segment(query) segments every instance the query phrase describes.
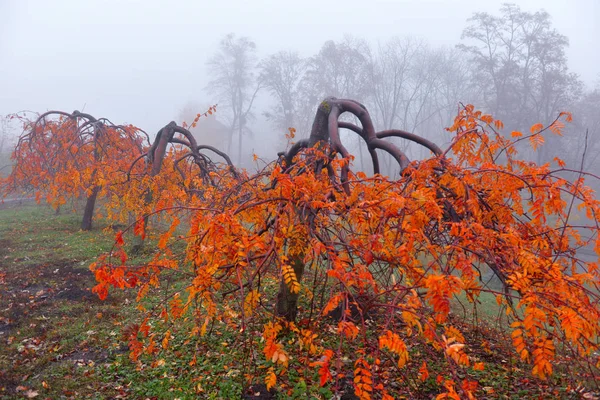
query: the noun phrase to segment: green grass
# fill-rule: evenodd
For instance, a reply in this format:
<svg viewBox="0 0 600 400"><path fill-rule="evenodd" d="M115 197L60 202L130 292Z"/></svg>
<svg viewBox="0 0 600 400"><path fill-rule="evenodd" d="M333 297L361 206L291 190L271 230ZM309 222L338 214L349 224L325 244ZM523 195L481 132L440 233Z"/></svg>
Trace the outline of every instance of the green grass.
<svg viewBox="0 0 600 400"><path fill-rule="evenodd" d="M172 347L155 357L144 356L136 363L130 360L126 344L122 340L124 328L139 320L140 315L135 308L135 293L111 290L107 300L101 301L89 290L96 284L88 266L101 253L111 250L115 234L103 221L95 222L94 230L87 232L79 230L80 215L72 212L57 214L47 206L6 204L0 211L0 293L0 399L24 398L35 393L41 398L88 398L97 399L130 398L182 399L193 398L223 399L239 397L244 383L241 371L228 367L238 363L239 353L214 351L223 348L223 343L236 343L236 337L218 332L200 348L185 341L184 335L177 335ZM149 244L143 253L133 262L146 260L153 255ZM193 367L188 364L195 353L204 355ZM165 364L152 367L158 359ZM182 243L174 243L175 248L182 247ZM153 303L157 297L147 300Z"/></svg>
<svg viewBox="0 0 600 400"><path fill-rule="evenodd" d="M16 208L9 206L0 212L0 239L9 240L12 247L9 248L10 256L9 258L18 262L41 263L50 261L69 260L83 263L110 249L113 239L110 235L98 232L107 226L101 223L96 223L94 230L86 232L77 229L81 221L81 216L71 212L63 213L56 215L48 206L28 205Z"/></svg>
<svg viewBox="0 0 600 400"><path fill-rule="evenodd" d="M90 232L79 231L80 216L72 213L57 215L49 207L32 205L17 207L7 204L0 211L0 271L3 275L0 286L0 366L0 398L17 398L37 393L43 398L74 398L85 397L96 398L99 390L104 393L103 398L109 398L119 393L99 381L95 375L99 365L108 360L118 338L116 334L112 336L131 309L122 306L128 294L118 292L110 301L100 302L90 290L95 281L88 267L91 261L100 253L109 250L112 245L114 235L101 231L102 225Z"/></svg>
<svg viewBox="0 0 600 400"><path fill-rule="evenodd" d="M97 255L111 249L115 232L100 220L91 232L79 231L80 215L69 212L57 215L47 206L28 205L18 207L6 206L0 208L0 331L0 399L26 398L28 394L37 394L36 398L109 399L117 398L146 399L220 399L239 398L243 387L260 379L271 363L264 359L260 339L263 321L256 321L243 336L227 328L225 323L216 322L211 334L201 338L190 338L186 333L192 322L180 321L173 329L174 337L169 348L152 356L144 355L136 362L131 361L122 334L141 318L135 307L135 292L111 291L107 300L101 302L90 290L96 283L88 268ZM572 398L572 392L567 393L567 369L557 368L558 374L548 382L534 381L529 372L530 366L518 362L510 349L506 332L494 325L500 312L493 295L482 292L477 304L478 327L472 327L473 305L462 295L452 302L452 323L466 335L469 355L486 363L486 371L463 370L465 378L477 379L481 385L480 396L492 399ZM430 398L441 391L435 380L438 373L443 375L447 368L441 353L420 342L409 342L413 360L401 371L384 363L396 376L398 398ZM331 387L320 388L317 368L306 368L306 363L296 356L291 359L288 371L277 379L284 387L281 398L304 399L330 399L335 397ZM416 379L422 360L426 360L431 375L424 383ZM328 348L338 348L339 335L323 333ZM141 262L152 256L152 246L148 245L145 252L135 262ZM158 290L152 290L148 305L159 300ZM252 355L243 350L250 341L256 350ZM172 288L182 287L183 282L174 282ZM351 352L351 344L345 342L343 347ZM273 280L272 285L273 296L278 283ZM284 336L281 340L290 341L291 337ZM175 243L182 250L183 243Z"/></svg>

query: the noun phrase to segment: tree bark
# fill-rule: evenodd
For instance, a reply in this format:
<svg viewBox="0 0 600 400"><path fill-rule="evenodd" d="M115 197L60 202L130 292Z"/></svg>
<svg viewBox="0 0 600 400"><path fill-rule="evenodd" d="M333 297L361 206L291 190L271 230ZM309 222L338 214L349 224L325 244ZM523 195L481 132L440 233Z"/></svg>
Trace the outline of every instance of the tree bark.
<svg viewBox="0 0 600 400"><path fill-rule="evenodd" d="M280 287L277 296L276 311L276 315L290 322L295 322L298 312L298 305L299 293L292 293L282 277L280 283ZM302 256L297 256L292 258L292 267L296 276L296 281L301 282L305 267Z"/></svg>
<svg viewBox="0 0 600 400"><path fill-rule="evenodd" d="M92 229L92 224L95 206L96 201L98 194L100 190L100 185L93 188L91 195L87 199L83 217L81 225L81 230L88 231Z"/></svg>

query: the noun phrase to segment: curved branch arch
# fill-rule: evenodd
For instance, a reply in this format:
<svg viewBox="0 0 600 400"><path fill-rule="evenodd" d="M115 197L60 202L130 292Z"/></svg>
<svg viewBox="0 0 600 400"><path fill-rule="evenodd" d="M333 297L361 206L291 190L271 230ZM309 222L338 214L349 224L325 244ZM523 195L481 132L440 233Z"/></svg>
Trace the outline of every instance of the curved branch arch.
<svg viewBox="0 0 600 400"><path fill-rule="evenodd" d="M334 97L327 97L318 107L309 138L298 142L291 147L287 153L281 153L288 168L293 164L293 159L302 149L316 146L320 142L328 143L331 147L331 151L334 155L338 153L344 158L349 157L350 153L342 143L339 132L340 128L350 130L358 134L364 141L367 146L373 165L374 173L380 173L380 168L378 156L376 150L382 150L390 154L397 162L401 171L407 168L411 162L404 152L391 142L384 140L385 138L396 137L412 141L429 149L437 157L442 156L443 152L436 144L418 135L404 131L395 129L376 132L370 114L364 105L356 101L348 99L338 99ZM346 191L348 191L347 181L350 168L348 164L343 164L341 172L341 181ZM351 123L338 120L345 113L350 113L358 119L361 125L360 127Z"/></svg>

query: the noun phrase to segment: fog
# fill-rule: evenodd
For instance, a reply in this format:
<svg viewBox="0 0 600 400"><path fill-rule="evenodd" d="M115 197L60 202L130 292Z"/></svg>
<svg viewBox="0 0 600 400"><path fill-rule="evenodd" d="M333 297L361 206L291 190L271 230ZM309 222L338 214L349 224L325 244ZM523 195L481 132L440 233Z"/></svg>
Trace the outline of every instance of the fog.
<svg viewBox="0 0 600 400"><path fill-rule="evenodd" d="M526 0L517 2L521 11L533 14L543 9L550 14L551 29L567 37L569 42L564 48L566 70L559 72L574 79L564 85L565 94L551 82L553 93L559 93L554 103L546 108L528 101L539 113L522 116L513 115L507 104L514 101L508 94L494 103L473 82L485 80L483 76L476 77L469 53L455 47L474 44L461 36L475 12L485 12L498 17L503 1L489 0L476 2L464 0L316 1L287 2L279 0L247 1L164 1L134 0L84 1L0 0L0 116L24 110L39 112L54 109L69 111L77 109L121 123L131 123L153 134L172 119L179 123L218 102L216 118L223 124L207 123L199 135L227 150L248 166L253 151L271 160L284 145L285 123L290 121L304 136L318 100L309 96L338 95L353 96L367 105L380 128L387 128L384 113L377 113L373 81L369 81L357 67L355 75L348 71L358 64L350 62L338 73L353 81L354 87L348 90L326 85L336 80L324 68L321 89L308 92L298 89L293 108L294 116L277 115L278 97L263 83L241 127L232 105L215 84L218 73L210 65L227 34L234 33L236 39L246 37L257 46L251 60L252 67L278 51L294 51L301 60L312 59L315 72L315 58L330 40L340 48L345 43L366 57L365 65L383 59L384 51L380 52L392 39L409 44L407 48L424 49L418 66L411 69L424 71L443 60L443 78L421 80L430 90L419 92L420 104L406 107L403 118L392 119L398 129L417 130L426 137L445 142L443 130L460 103L473 102L478 107L499 113L498 117L526 129L525 123L549 123L556 112L565 107L583 115L573 134L580 138L585 128L598 135L598 102L592 102L600 76L600 0ZM260 70L252 69L246 89L251 95ZM229 144L206 135L222 135L235 131ZM237 154L237 134L241 130L243 135L243 154ZM573 163L583 147L581 143L572 146ZM547 153L537 157L543 162L553 152L550 142ZM589 168L596 168L596 158L588 160ZM6 127L3 134L7 136L15 131ZM560 62L552 73L562 69ZM426 119L424 110L432 110ZM455 78L446 73L453 70Z"/></svg>

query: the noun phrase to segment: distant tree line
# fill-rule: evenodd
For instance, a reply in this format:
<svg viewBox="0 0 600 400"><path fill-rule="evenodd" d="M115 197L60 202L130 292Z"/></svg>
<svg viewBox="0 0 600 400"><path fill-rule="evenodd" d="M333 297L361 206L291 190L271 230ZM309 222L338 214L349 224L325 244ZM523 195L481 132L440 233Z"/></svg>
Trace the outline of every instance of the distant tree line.
<svg viewBox="0 0 600 400"><path fill-rule="evenodd" d="M375 126L379 130L394 127L414 132L443 144L451 139L442 129L451 125L460 104L474 103L498 119L508 121L505 131L520 130L539 122L547 124L562 110L573 112L574 123L567 127L565 135L549 137L541 150L531 156L538 163L548 162L557 154L578 170L587 145L584 169L595 170L598 166L597 156L600 152L600 87L586 88L578 76L568 69L566 51L569 39L553 28L550 15L546 11L528 12L513 4L504 4L497 15L477 12L468 20L458 45L454 47L433 47L421 39L395 37L373 45L359 38L348 36L339 41L326 41L317 54L303 59L295 50L283 50L258 60L256 45L251 39L230 34L222 39L216 52L207 63L211 79L207 88L219 106L218 117L227 127L222 143L224 150L237 155L238 164L249 158L251 151L244 146L244 135L251 133L250 124L259 115L265 117L280 134L280 145L284 146L284 134L293 126L301 137L307 137L319 101L326 96L357 99L371 110ZM369 163L365 162L366 148L355 135L354 150L356 166L369 171ZM425 155L423 149L397 139L396 143L414 159ZM390 157L382 157L382 173L394 174L394 164ZM258 111L255 101L258 95L268 96L269 107Z"/></svg>

